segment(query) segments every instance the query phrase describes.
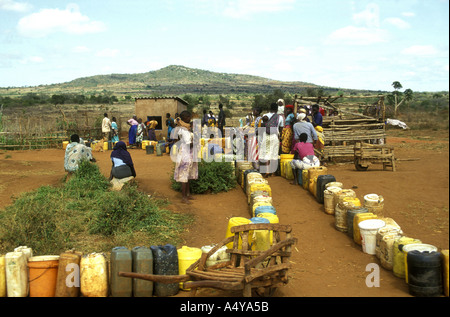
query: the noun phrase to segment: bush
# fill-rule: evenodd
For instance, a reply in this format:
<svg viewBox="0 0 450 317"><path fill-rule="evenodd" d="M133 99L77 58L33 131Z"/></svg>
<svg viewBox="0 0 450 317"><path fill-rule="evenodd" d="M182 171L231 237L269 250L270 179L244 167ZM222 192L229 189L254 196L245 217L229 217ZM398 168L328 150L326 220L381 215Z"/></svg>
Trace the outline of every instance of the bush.
<svg viewBox="0 0 450 317"><path fill-rule="evenodd" d="M168 202L150 197L138 190L137 182L130 182L125 185L120 192L109 191L110 185L108 181L100 172L97 165L84 160L76 173L60 186L43 186L32 192L23 194L11 205L0 211L0 252L11 252L16 246L25 245L32 247L35 254L56 254L72 248L85 252L105 252L110 251L112 247L119 245L127 245L131 248L137 244L153 245L170 243L175 244L178 240L178 236L184 229L184 225L192 221L192 216L173 213L163 208Z"/></svg>
<svg viewBox="0 0 450 317"><path fill-rule="evenodd" d="M216 193L230 190L236 186L236 182L233 167L229 162L215 162L217 161L207 162L203 160L198 163L198 179L190 181L190 192L195 194ZM172 173L172 188L178 191L181 191L181 184L175 181Z"/></svg>

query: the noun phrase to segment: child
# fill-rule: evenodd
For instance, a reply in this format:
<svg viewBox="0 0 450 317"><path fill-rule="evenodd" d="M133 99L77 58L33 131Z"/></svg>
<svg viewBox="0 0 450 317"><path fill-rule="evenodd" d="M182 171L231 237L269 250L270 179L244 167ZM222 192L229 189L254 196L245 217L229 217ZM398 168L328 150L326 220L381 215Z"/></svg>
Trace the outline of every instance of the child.
<svg viewBox="0 0 450 317"><path fill-rule="evenodd" d="M190 187L189 180L198 178L198 163L194 160L193 153L193 133L190 131L191 127L190 123L191 119L191 114L187 111L183 111L180 115L175 132L179 139L177 143L177 148L176 163L174 173L174 177L175 181L181 183L182 197L182 203L191 204L190 200L194 199L190 194Z"/></svg>
<svg viewBox="0 0 450 317"><path fill-rule="evenodd" d="M320 166L320 161L315 155L313 144L307 142L307 133L301 133L299 137L299 142L295 144L290 154L294 154L294 159L290 163L293 170L294 179L292 183L293 185L298 184L297 175L296 169L307 169L314 166Z"/></svg>

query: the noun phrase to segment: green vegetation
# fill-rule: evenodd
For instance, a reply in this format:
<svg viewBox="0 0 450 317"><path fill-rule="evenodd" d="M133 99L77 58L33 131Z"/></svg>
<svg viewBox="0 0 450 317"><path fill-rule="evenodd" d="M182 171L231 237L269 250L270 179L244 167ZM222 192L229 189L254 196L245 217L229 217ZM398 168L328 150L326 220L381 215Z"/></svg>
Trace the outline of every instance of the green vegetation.
<svg viewBox="0 0 450 317"><path fill-rule="evenodd" d="M207 162L203 160L198 163L198 180L190 180L190 191L194 194L217 193L230 190L236 186L236 182L233 167L230 162L217 162L215 161ZM172 189L179 191L181 190L181 184L175 181L172 174L171 180L172 180Z"/></svg>
<svg viewBox="0 0 450 317"><path fill-rule="evenodd" d="M184 226L192 222L192 216L173 213L164 209L166 201L151 198L139 191L136 182L127 183L119 192L111 191L109 182L100 172L97 165L85 161L80 164L79 170L75 173L60 186L43 186L34 191L21 195L13 204L0 211L0 252L8 252L20 245L26 245L32 247L36 254L57 254L68 249L73 248L85 252L105 252L118 245L133 247L137 245L152 245L169 243L176 244L179 236L184 230Z"/></svg>

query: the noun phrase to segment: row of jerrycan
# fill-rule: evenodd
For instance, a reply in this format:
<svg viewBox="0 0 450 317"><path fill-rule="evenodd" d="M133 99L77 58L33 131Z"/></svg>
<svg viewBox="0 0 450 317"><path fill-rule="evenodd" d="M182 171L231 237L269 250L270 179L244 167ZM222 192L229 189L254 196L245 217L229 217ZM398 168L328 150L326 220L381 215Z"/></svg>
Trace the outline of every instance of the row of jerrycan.
<svg viewBox="0 0 450 317"><path fill-rule="evenodd" d="M176 294L180 288L178 284L165 284L131 278L119 277L117 273L121 271L147 274L170 275L177 275L179 271L178 252L174 246L168 244L164 246L136 247L130 250L124 247L113 247L109 261L105 253L96 253L84 254L73 250L64 252L57 256L43 256L33 257L31 248L21 248L0 257L0 297L76 297L80 296L87 297L126 297L171 296ZM34 262L31 260L40 258L46 261Z"/></svg>

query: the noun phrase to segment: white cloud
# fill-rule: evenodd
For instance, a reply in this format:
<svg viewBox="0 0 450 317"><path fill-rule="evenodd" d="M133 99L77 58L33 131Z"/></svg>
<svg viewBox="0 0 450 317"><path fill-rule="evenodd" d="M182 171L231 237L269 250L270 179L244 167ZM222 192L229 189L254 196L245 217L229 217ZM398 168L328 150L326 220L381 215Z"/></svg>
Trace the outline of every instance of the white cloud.
<svg viewBox="0 0 450 317"><path fill-rule="evenodd" d="M116 57L119 53L120 51L117 49L113 49L107 48L102 50L98 52L97 52L96 56L103 57Z"/></svg>
<svg viewBox="0 0 450 317"><path fill-rule="evenodd" d="M42 57L38 56L31 56L29 57L23 58L20 62L21 64L40 63L44 62L44 59Z"/></svg>
<svg viewBox="0 0 450 317"><path fill-rule="evenodd" d="M0 10L8 11L21 12L25 12L31 9L33 7L30 4L22 2L18 2L11 0L0 0Z"/></svg>
<svg viewBox="0 0 450 317"><path fill-rule="evenodd" d="M18 27L19 33L27 37L44 37L50 34L59 32L71 34L99 33L106 30L105 24L99 21L92 21L86 16L79 12L79 7L75 4L70 4L64 10L56 9L43 9L36 13L31 14L19 20Z"/></svg>
<svg viewBox="0 0 450 317"><path fill-rule="evenodd" d="M325 44L333 44L356 45L369 45L384 42L386 42L388 37L388 33L384 30L377 28L369 28L352 26L348 26L337 30L331 33L325 41Z"/></svg>
<svg viewBox="0 0 450 317"><path fill-rule="evenodd" d="M296 0L190 0L189 2L196 13L205 14L217 14L232 18L247 18L257 13L278 12L288 10L292 8Z"/></svg>
<svg viewBox="0 0 450 317"><path fill-rule="evenodd" d="M283 56L300 57L305 57L310 55L311 53L311 49L308 49L310 48L299 46L301 47L294 48L296 49L280 51L279 54Z"/></svg>
<svg viewBox="0 0 450 317"><path fill-rule="evenodd" d="M438 54L439 53L437 49L432 45L414 45L409 47L402 50L401 53L406 55L421 56L421 57L428 56L434 56Z"/></svg>
<svg viewBox="0 0 450 317"><path fill-rule="evenodd" d="M227 3L223 13L226 16L237 18L247 17L256 13L267 12L275 12L284 11L290 9L295 0L229 0Z"/></svg>
<svg viewBox="0 0 450 317"><path fill-rule="evenodd" d="M73 52L78 53L86 53L91 51L88 47L84 46L77 46L73 48Z"/></svg>
<svg viewBox="0 0 450 317"><path fill-rule="evenodd" d="M386 18L384 21L400 29L406 29L410 28L410 24L407 22L399 18L392 17L390 18Z"/></svg>
<svg viewBox="0 0 450 317"><path fill-rule="evenodd" d="M365 10L361 12L353 14L353 19L357 24L361 24L370 28L377 28L380 26L379 11L379 7L377 4L372 3L368 5L367 5Z"/></svg>
<svg viewBox="0 0 450 317"><path fill-rule="evenodd" d="M402 16L409 17L415 17L415 13L413 12L402 12L402 14L401 12Z"/></svg>

